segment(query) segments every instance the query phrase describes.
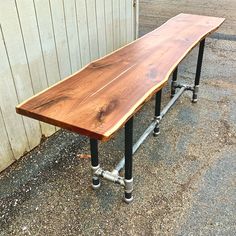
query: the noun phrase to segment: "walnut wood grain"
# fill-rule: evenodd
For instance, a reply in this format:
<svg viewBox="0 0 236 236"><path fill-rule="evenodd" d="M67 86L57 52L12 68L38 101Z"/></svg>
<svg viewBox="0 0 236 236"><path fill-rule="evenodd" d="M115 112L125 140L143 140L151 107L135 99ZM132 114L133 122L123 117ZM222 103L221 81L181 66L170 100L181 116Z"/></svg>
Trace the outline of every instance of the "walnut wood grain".
<svg viewBox="0 0 236 236"><path fill-rule="evenodd" d="M209 34L214 31L223 23L224 19L212 17L184 14L179 14L160 27L132 43L101 59L91 63L83 69L62 81L21 104L16 109L17 113L73 131L84 135L101 140L108 140L136 111L159 90L165 85L170 75L183 58L204 38Z"/></svg>

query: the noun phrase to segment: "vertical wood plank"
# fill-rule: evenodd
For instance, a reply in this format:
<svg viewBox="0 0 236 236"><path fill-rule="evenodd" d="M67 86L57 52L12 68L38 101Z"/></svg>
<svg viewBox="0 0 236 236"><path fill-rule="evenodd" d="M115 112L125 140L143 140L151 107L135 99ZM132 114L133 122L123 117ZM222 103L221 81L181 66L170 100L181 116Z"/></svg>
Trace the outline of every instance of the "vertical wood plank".
<svg viewBox="0 0 236 236"><path fill-rule="evenodd" d="M81 57L80 59L81 54L79 44L79 39L77 23L77 17L76 13L75 0L63 0L64 9L65 13L65 20L67 33L68 39L70 57L71 59L71 63L72 73L76 72L77 70L81 68Z"/></svg>
<svg viewBox="0 0 236 236"><path fill-rule="evenodd" d="M3 118L1 108L0 111L0 135L1 139L0 152L0 172L6 168L10 165L15 161L14 156L12 151L11 146L9 142L9 138L7 134L6 129Z"/></svg>
<svg viewBox="0 0 236 236"><path fill-rule="evenodd" d="M38 30L36 18L35 14L33 1L24 0L16 1L17 5L18 14L24 40L26 53L29 63L29 68L31 76L34 93L37 93L48 87L48 83L42 54L41 45ZM40 122L43 136L49 136L55 132L55 127L44 123Z"/></svg>
<svg viewBox="0 0 236 236"><path fill-rule="evenodd" d="M130 1L126 1L126 20L125 18L126 24L126 43L131 43L129 42L133 41L134 37L133 28L134 22L133 13L134 9L133 4L133 0L128 0Z"/></svg>
<svg viewBox="0 0 236 236"><path fill-rule="evenodd" d="M65 22L64 13L63 3L62 0L49 0L51 13L53 30L54 32L54 36L55 40L58 59L61 79L63 79L68 76L72 73L71 64L71 58L70 60L68 41L67 32L65 26L66 26Z"/></svg>
<svg viewBox="0 0 236 236"><path fill-rule="evenodd" d="M120 0L120 6L119 13L120 23L119 21L120 27L120 47L125 45L127 41L126 37L127 29L126 24L127 26L126 18L127 20L126 16L127 12L126 14L126 0Z"/></svg>
<svg viewBox="0 0 236 236"><path fill-rule="evenodd" d="M22 117L15 113L15 107L18 103L18 100L14 82L11 71L5 46L5 43L1 26L0 24L0 56L1 60L0 67L0 104L2 116L5 121L5 128L2 121L1 128L2 132L6 128L8 136L9 141L11 145L14 156L17 158L23 154L24 152L29 150L29 146L23 122ZM5 156L9 153L4 153ZM2 141L2 135L1 137L1 143ZM9 157L11 158L11 154Z"/></svg>
<svg viewBox="0 0 236 236"><path fill-rule="evenodd" d="M57 55L54 38L52 26L52 25L49 2L48 0L34 0L34 4L36 17L41 44L41 49L42 47L44 61L46 69L46 72L48 80L48 85L50 86L54 84L60 80L59 63L58 65Z"/></svg>
<svg viewBox="0 0 236 236"><path fill-rule="evenodd" d="M34 6L32 1L24 0L18 0L16 1L17 5L17 9L19 17L19 21L22 31L22 35L24 40L26 52L28 58L30 71L32 78L32 83L34 92L37 93L48 86L45 70L43 62L40 44L38 31L37 28L37 24L34 12Z"/></svg>
<svg viewBox="0 0 236 236"><path fill-rule="evenodd" d="M87 4L87 8L88 26L89 36L90 50L91 60L93 60L97 59L99 55L98 38L97 26L96 11L96 1L94 0L86 0Z"/></svg>
<svg viewBox="0 0 236 236"><path fill-rule="evenodd" d="M84 66L90 62L90 52L89 37L88 28L87 11L86 4L85 0L76 0L77 19L78 23L78 29L80 45L81 57L82 66Z"/></svg>
<svg viewBox="0 0 236 236"><path fill-rule="evenodd" d="M106 32L105 15L105 0L96 0L96 7L97 25L98 38L99 52L99 56L101 57L105 55L107 50L106 48L107 42Z"/></svg>
<svg viewBox="0 0 236 236"><path fill-rule="evenodd" d="M120 18L119 14L120 16L119 10L120 12L120 0L113 0L113 41L114 49L116 49L120 47Z"/></svg>
<svg viewBox="0 0 236 236"><path fill-rule="evenodd" d="M134 39L137 39L139 36L139 10L140 4L139 0L136 0L136 5L134 11Z"/></svg>
<svg viewBox="0 0 236 236"><path fill-rule="evenodd" d="M20 102L27 99L33 95L33 91L31 77L28 66L28 61L25 52L24 41L22 40L22 36L17 14L15 1L1 1L0 6L1 12L4 12L4 14L0 14L0 20L2 28L4 35L8 56L12 71L13 77L17 91L18 98ZM41 131L40 127L39 122L28 118L23 118L26 132L30 148L34 148L40 142L41 136ZM13 106L18 104L12 104ZM9 17L4 17L6 15Z"/></svg>
<svg viewBox="0 0 236 236"><path fill-rule="evenodd" d="M104 0L106 1L105 6L105 26L106 30L107 46L107 53L109 53L113 51L113 0Z"/></svg>

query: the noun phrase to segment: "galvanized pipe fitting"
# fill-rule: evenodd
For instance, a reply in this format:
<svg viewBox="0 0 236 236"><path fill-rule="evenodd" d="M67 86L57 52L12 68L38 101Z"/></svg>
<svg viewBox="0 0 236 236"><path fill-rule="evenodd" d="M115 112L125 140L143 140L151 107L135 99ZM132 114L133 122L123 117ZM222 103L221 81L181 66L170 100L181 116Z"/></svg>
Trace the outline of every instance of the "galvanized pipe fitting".
<svg viewBox="0 0 236 236"><path fill-rule="evenodd" d="M154 120L156 124L155 127L153 131L153 136L155 136L155 137L159 135L160 134L160 130L159 123L160 125L161 116L157 116L157 118L155 115Z"/></svg>
<svg viewBox="0 0 236 236"><path fill-rule="evenodd" d="M108 171L106 171L99 167L100 168L98 168L94 171L94 175L97 177L101 177L109 181L113 182L117 184L120 184L121 186L125 186L124 179L124 178L115 173Z"/></svg>
<svg viewBox="0 0 236 236"><path fill-rule="evenodd" d="M132 197L133 187L133 178L129 180L126 179L124 180L125 184L125 192L124 201L129 204L130 203L133 201L133 195Z"/></svg>
<svg viewBox="0 0 236 236"><path fill-rule="evenodd" d="M91 166L92 172L92 188L96 190L97 189L99 189L101 185L98 175L96 174L99 169L100 169L100 165L96 166Z"/></svg>
<svg viewBox="0 0 236 236"><path fill-rule="evenodd" d="M102 171L101 176L105 179L120 185L123 186L125 186L124 179L124 178L118 175L113 175L112 172L106 171Z"/></svg>

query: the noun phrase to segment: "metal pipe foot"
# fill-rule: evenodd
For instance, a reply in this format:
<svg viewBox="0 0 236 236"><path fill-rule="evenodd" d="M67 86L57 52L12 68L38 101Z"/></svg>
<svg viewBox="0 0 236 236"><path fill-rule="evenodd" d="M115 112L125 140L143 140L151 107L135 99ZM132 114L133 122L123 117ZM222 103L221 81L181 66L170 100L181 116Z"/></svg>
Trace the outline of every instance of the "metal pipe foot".
<svg viewBox="0 0 236 236"><path fill-rule="evenodd" d="M193 92L192 103L197 103L198 98L199 86L197 85L195 86L194 87Z"/></svg>
<svg viewBox="0 0 236 236"><path fill-rule="evenodd" d="M96 176L95 175L92 179L92 188L95 190L99 189L101 185L99 178Z"/></svg>
<svg viewBox="0 0 236 236"><path fill-rule="evenodd" d="M92 177L93 175L92 180L92 188L95 190L99 189L101 185L99 177L96 175L97 171L100 169L100 165L96 166L91 166L92 172Z"/></svg>
<svg viewBox="0 0 236 236"><path fill-rule="evenodd" d="M126 202L128 204L132 202L133 200L132 191L133 193L133 178L129 180L126 179L124 180L125 184L125 189L124 198L124 202Z"/></svg>
<svg viewBox="0 0 236 236"><path fill-rule="evenodd" d="M123 199L125 203L130 204L133 200L134 199L132 195L132 193L126 193L125 191L125 195Z"/></svg>
<svg viewBox="0 0 236 236"><path fill-rule="evenodd" d="M161 116L157 116L159 117L154 117L154 121L156 121L156 125L153 130L153 136L156 137L160 134L160 129L159 125L161 118Z"/></svg>
<svg viewBox="0 0 236 236"><path fill-rule="evenodd" d="M159 126L158 126L154 128L153 132L153 136L156 137L160 134L160 130Z"/></svg>

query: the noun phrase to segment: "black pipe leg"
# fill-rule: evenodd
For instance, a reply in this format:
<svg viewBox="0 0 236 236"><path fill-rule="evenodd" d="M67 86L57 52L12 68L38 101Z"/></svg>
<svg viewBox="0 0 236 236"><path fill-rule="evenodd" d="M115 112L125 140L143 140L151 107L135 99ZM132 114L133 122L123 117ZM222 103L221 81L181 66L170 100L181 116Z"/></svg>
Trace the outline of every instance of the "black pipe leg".
<svg viewBox="0 0 236 236"><path fill-rule="evenodd" d="M161 100L162 90L160 90L156 93L155 104L155 115L154 119L158 121L156 126L155 127L153 132L153 136L155 136L155 137L159 135L160 131L159 123L160 119L161 107Z"/></svg>
<svg viewBox="0 0 236 236"><path fill-rule="evenodd" d="M100 164L99 166L98 151L98 141L95 139L90 139L90 144L91 156L91 160L92 176L92 187L93 189L97 189L99 188L101 184L100 183L99 177L94 174L94 173L98 168L99 170Z"/></svg>
<svg viewBox="0 0 236 236"><path fill-rule="evenodd" d="M124 201L127 203L131 203L133 200L132 192L133 190L133 184L132 169L132 165L133 147L133 117L126 123L125 128L125 181L125 186Z"/></svg>
<svg viewBox="0 0 236 236"><path fill-rule="evenodd" d="M174 69L171 85L171 98L173 98L174 94L175 96L177 82L178 68L177 66L175 70Z"/></svg>
<svg viewBox="0 0 236 236"><path fill-rule="evenodd" d="M201 74L202 65L204 50L205 43L205 39L204 39L200 42L199 49L197 65L195 80L195 82L194 86L192 102L195 103L197 102L198 94L199 90L199 86Z"/></svg>

